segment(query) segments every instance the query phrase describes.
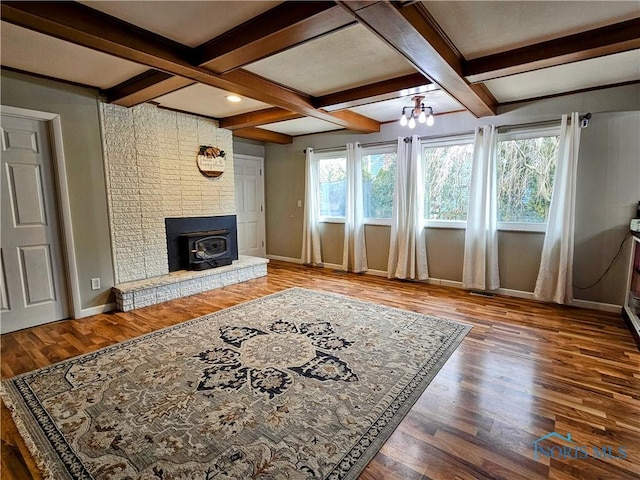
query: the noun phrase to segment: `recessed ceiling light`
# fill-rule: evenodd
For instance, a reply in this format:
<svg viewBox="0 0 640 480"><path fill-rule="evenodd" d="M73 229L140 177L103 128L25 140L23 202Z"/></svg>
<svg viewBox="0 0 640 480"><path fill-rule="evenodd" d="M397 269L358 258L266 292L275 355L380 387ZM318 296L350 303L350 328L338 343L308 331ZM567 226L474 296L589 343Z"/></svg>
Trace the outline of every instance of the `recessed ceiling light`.
<svg viewBox="0 0 640 480"><path fill-rule="evenodd" d="M236 103L241 101L241 99L239 96L235 95L228 95L226 98L228 101Z"/></svg>

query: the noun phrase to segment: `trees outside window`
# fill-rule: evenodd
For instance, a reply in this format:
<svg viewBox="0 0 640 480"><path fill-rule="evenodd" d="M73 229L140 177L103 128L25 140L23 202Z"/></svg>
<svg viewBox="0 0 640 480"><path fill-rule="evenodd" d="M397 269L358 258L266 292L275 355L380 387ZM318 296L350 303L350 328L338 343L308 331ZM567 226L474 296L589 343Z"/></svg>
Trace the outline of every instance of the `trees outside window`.
<svg viewBox="0 0 640 480"><path fill-rule="evenodd" d="M396 176L396 161L397 157L394 146L383 148L369 149L362 155L362 164L364 217L367 219L391 219Z"/></svg>
<svg viewBox="0 0 640 480"><path fill-rule="evenodd" d="M473 146L470 138L445 141L441 144L426 144L423 149L425 168L424 188L425 196L424 201L425 220L466 221L469 197L469 188L471 177Z"/></svg>
<svg viewBox="0 0 640 480"><path fill-rule="evenodd" d="M498 199L498 220L500 229L522 229L534 231L544 231L552 194L559 139L558 126L499 133L496 160ZM463 228L467 218L473 151L473 135L423 141L425 219L428 225ZM364 217L368 223L388 224L391 220L396 177L397 157L395 144L363 148L362 167ZM347 187L346 156L344 151L323 152L318 155L319 204L321 220L340 221L345 218Z"/></svg>
<svg viewBox="0 0 640 480"><path fill-rule="evenodd" d="M501 137L498 142L497 157L498 205L498 222L536 223L541 224L545 223L547 219L555 174L555 168L558 151L559 136L555 135L526 138L511 138L507 135Z"/></svg>
<svg viewBox="0 0 640 480"><path fill-rule="evenodd" d="M318 160L319 197L320 217L341 218L345 218L346 206L347 182L346 167L346 157L334 154Z"/></svg>

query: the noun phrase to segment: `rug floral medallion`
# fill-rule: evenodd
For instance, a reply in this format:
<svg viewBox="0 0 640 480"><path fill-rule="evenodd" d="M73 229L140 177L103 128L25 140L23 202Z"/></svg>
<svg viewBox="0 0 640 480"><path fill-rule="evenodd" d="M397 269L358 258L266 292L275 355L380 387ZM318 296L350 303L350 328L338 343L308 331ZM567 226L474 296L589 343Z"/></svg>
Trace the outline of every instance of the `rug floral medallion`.
<svg viewBox="0 0 640 480"><path fill-rule="evenodd" d="M295 287L94 352L4 381L2 387L3 400L11 409L19 429L46 478L69 479L221 480L226 479L354 479L362 471L470 329L468 325L340 296Z"/></svg>

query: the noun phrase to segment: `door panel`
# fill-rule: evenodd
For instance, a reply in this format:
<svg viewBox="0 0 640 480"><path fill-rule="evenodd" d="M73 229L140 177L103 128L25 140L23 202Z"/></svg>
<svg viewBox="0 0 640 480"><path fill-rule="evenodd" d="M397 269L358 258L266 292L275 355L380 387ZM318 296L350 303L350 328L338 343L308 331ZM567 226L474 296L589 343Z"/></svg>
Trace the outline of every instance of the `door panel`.
<svg viewBox="0 0 640 480"><path fill-rule="evenodd" d="M2 115L1 132L2 145L1 192L1 245L2 287L0 293L2 312L0 319L0 331L3 333L66 318L68 314L66 275L59 230L54 174L48 128L46 122L7 115Z"/></svg>
<svg viewBox="0 0 640 480"><path fill-rule="evenodd" d="M264 220L263 192L264 188L262 175L263 159L254 157L247 157L237 154L234 161L234 168L236 196L236 211L238 227L238 246L239 254L264 257L266 252L264 241L265 237Z"/></svg>
<svg viewBox="0 0 640 480"><path fill-rule="evenodd" d="M12 149L22 149L31 150L35 153L38 153L38 145L36 132L25 130L13 130L11 131L5 130L3 136L4 140L5 150Z"/></svg>
<svg viewBox="0 0 640 480"><path fill-rule="evenodd" d="M246 231L245 236L246 245L248 249L256 249L260 247L259 243L260 243L258 228L258 222L247 222L245 230Z"/></svg>
<svg viewBox="0 0 640 480"><path fill-rule="evenodd" d="M39 165L28 165L12 164L6 163L8 182L8 186L11 196L11 204L14 222L14 226L42 225L46 225L46 217L44 205L43 190L41 172Z"/></svg>
<svg viewBox="0 0 640 480"><path fill-rule="evenodd" d="M55 291L49 246L47 245L35 245L20 248L21 279L26 297L25 300L25 305L30 306L47 302L55 302Z"/></svg>
<svg viewBox="0 0 640 480"><path fill-rule="evenodd" d="M10 310L10 306L8 298L7 285L5 273L4 260L4 253L0 248L0 312Z"/></svg>

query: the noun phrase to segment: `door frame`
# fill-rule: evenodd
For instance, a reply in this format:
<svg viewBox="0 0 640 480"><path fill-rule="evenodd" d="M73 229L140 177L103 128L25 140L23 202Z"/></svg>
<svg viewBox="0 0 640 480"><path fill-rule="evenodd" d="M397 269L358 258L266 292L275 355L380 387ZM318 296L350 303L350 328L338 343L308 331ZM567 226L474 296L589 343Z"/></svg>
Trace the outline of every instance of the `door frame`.
<svg viewBox="0 0 640 480"><path fill-rule="evenodd" d="M66 280L69 298L64 299L68 305L71 318L81 318L81 300L71 217L71 210L64 152L62 130L60 115L58 114L2 105L0 111L2 115L41 121L45 121L49 131L52 160L54 176L55 196L59 213L59 225L56 226L59 230L61 236L63 264L65 268L64 276Z"/></svg>
<svg viewBox="0 0 640 480"><path fill-rule="evenodd" d="M265 182L264 157L240 154L234 154L234 163L236 159L256 161L260 161L261 181L261 196L260 200L262 207L261 215L262 219L261 226L261 234L264 242L263 253L265 259L266 257L267 246L266 227L266 216L265 193ZM234 177L235 175L235 164L234 166Z"/></svg>

